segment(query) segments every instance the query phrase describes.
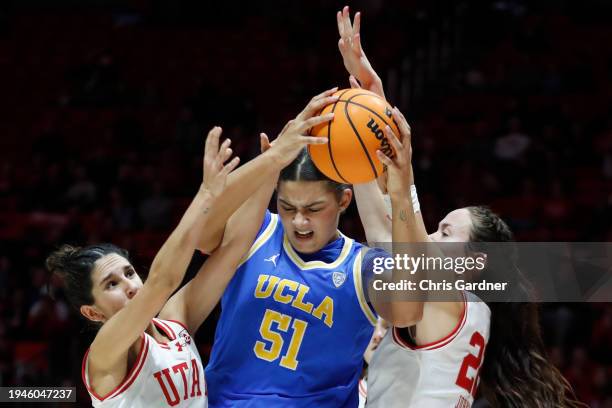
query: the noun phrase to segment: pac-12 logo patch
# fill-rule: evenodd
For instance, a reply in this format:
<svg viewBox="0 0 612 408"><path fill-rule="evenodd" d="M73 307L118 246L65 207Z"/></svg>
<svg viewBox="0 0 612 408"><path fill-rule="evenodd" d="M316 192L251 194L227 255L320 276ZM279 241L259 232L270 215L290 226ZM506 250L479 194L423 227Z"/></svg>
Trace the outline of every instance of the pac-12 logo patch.
<svg viewBox="0 0 612 408"><path fill-rule="evenodd" d="M345 281L347 276L345 272L337 271L332 273L332 280L336 288L342 286Z"/></svg>

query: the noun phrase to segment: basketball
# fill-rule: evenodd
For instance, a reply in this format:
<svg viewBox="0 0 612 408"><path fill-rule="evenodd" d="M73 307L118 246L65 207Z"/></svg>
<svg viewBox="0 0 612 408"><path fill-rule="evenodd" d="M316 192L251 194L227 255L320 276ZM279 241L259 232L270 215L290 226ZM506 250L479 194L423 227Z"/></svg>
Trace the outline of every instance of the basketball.
<svg viewBox="0 0 612 408"><path fill-rule="evenodd" d="M399 137L399 131L392 117L392 108L384 99L372 92L361 89L345 89L337 91L334 95L340 96L338 101L325 107L319 114L336 113L333 121L311 128L311 135L329 138L329 143L321 145L308 145L309 153L316 167L327 177L338 182L354 184L369 182L381 175L384 166L376 156L376 150L380 150L388 156L393 158L394 154L392 147L383 132L386 125L390 126L395 135Z"/></svg>

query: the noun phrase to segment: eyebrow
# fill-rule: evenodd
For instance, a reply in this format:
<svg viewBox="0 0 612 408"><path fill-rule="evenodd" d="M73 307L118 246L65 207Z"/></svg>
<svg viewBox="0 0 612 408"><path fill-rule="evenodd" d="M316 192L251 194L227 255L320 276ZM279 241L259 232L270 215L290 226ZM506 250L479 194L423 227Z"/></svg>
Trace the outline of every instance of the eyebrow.
<svg viewBox="0 0 612 408"><path fill-rule="evenodd" d="M318 205L323 204L326 202L323 200L319 200L304 206L305 208L309 208ZM283 204L287 206L293 207L297 207L296 206L286 201L281 198L279 198L279 201Z"/></svg>
<svg viewBox="0 0 612 408"><path fill-rule="evenodd" d="M105 282L109 280L113 277L114 271L110 271L100 282L99 285L102 286L103 286ZM122 268L122 269L125 273L126 272L132 269L132 267L131 265L127 265Z"/></svg>

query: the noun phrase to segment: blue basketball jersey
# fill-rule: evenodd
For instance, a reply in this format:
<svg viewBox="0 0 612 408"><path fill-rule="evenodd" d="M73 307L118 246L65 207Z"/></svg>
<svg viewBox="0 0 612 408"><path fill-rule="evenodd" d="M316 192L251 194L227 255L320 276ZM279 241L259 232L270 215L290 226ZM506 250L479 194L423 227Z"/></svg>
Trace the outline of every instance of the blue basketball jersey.
<svg viewBox="0 0 612 408"><path fill-rule="evenodd" d="M216 331L211 358L205 373L209 394L209 407L358 407L358 382L362 367L362 356L372 335L376 317L363 292L361 256L362 245L343 235L315 254L309 254L307 261L295 251L286 237L278 215L267 212L260 233L230 282L221 300L222 310Z"/></svg>

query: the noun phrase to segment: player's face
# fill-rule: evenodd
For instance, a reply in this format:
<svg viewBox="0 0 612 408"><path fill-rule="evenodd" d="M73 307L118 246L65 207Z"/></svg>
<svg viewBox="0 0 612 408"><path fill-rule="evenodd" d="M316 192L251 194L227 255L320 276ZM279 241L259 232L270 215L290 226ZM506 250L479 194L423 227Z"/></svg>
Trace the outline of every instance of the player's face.
<svg viewBox="0 0 612 408"><path fill-rule="evenodd" d="M93 285L92 290L94 301L94 308L103 316L94 316L102 318L98 321L105 321L124 307L136 294L141 289L143 285L142 281L132 266L127 259L115 253L103 256L94 263L94 269L91 276ZM91 315L86 317L91 319Z"/></svg>
<svg viewBox="0 0 612 408"><path fill-rule="evenodd" d="M339 202L335 192L331 191L325 181L284 181L279 184L277 199L277 208L287 236L294 249L302 253L313 253L318 251L338 236L337 231L340 213L350 204L352 193L350 189L345 190Z"/></svg>
<svg viewBox="0 0 612 408"><path fill-rule="evenodd" d="M473 226L470 212L465 207L451 212L439 223L437 231L429 235L432 241L437 242L469 242L470 236L470 232Z"/></svg>

